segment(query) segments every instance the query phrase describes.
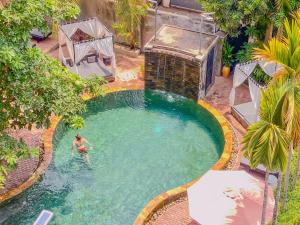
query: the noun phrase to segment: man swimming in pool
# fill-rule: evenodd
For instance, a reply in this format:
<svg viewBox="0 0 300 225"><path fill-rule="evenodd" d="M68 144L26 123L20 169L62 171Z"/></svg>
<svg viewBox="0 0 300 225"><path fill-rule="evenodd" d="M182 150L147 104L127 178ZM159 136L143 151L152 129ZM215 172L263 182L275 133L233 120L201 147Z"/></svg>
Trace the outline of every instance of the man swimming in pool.
<svg viewBox="0 0 300 225"><path fill-rule="evenodd" d="M80 155L89 166L90 164L90 160L88 154L88 150L92 149L92 146L85 146L85 144L91 145L90 144L85 138L84 138L79 135L81 134L77 134L72 144L72 156L75 147L77 148L78 152Z"/></svg>

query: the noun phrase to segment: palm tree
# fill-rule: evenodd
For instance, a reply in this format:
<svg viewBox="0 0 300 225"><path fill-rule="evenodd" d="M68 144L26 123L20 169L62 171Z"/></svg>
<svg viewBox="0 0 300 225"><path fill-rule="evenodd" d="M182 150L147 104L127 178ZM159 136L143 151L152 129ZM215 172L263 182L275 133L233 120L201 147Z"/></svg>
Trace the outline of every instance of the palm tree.
<svg viewBox="0 0 300 225"><path fill-rule="evenodd" d="M288 160L288 165L285 177L285 181L283 197L282 208L285 209L290 175L290 168L292 156L292 152L295 146L299 145L300 133L300 96L299 87L300 69L299 63L300 57L300 16L295 19L292 19L290 23L288 19L285 19L284 26L284 35L280 38L274 38L264 45L262 49L255 49L255 58L278 63L282 68L275 77L274 79L280 82L282 85L290 81L295 84L287 93L285 103L282 114L285 129L291 138Z"/></svg>
<svg viewBox="0 0 300 225"><path fill-rule="evenodd" d="M131 49L134 49L138 41L138 34L142 20L143 17L146 16L147 12L148 4L143 0L117 0L115 3L115 11L117 18L117 22L113 24L113 27L116 31L119 36L125 38Z"/></svg>
<svg viewBox="0 0 300 225"><path fill-rule="evenodd" d="M300 92L300 88L298 84L288 81L283 85L279 82L275 80L274 84L271 87L274 89L273 93L268 93L263 95L262 102L262 107L266 109L270 108L275 107L275 117L277 118L276 123L278 126L285 130L289 138L293 138L292 134L286 127L286 119L291 115L288 111L293 111L294 104L293 99L299 105L300 100L299 96ZM273 225L275 225L277 217L278 209L278 205L280 197L282 174L282 169L279 173L275 203L273 214ZM270 100L276 103L276 105L271 105ZM289 153L289 157L291 157L292 150L290 149ZM299 110L299 106L295 107ZM294 145L290 144L290 148ZM292 160L288 157L288 161ZM289 176L287 173L285 177ZM291 169L287 168L287 171ZM294 112L296 111L298 110L294 110Z"/></svg>
<svg viewBox="0 0 300 225"><path fill-rule="evenodd" d="M245 156L249 159L251 167L256 168L259 164L263 164L267 170L265 177L264 199L261 224L265 225L265 223L268 194L268 180L270 171L284 171L287 163L287 155L288 137L286 131L280 128L280 116L278 116L282 104L277 104L279 99L281 99L284 95L284 90L279 90L271 86L266 90L262 91L260 111L261 120L259 122L255 123L249 127L246 134L243 139L244 148L245 152Z"/></svg>
<svg viewBox="0 0 300 225"><path fill-rule="evenodd" d="M267 29L266 27L265 41L267 41L271 39L272 38L273 28L277 28L277 36L281 38L283 31L283 27L284 19L287 18L291 18L292 16L292 12L300 7L300 3L298 1L292 0L278 0L272 1L274 0L270 0L267 2L270 10L269 11L266 15L266 20L268 24Z"/></svg>

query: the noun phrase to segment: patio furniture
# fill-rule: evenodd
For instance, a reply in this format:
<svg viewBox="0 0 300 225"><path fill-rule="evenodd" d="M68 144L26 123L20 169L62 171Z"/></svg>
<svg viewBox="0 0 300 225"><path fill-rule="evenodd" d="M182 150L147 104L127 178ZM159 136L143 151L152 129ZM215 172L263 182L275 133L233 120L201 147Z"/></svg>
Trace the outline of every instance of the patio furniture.
<svg viewBox="0 0 300 225"><path fill-rule="evenodd" d="M111 57L107 56L103 56L103 63L107 66L111 65L111 60L112 62Z"/></svg>
<svg viewBox="0 0 300 225"><path fill-rule="evenodd" d="M44 34L37 29L35 27L30 33L33 39L37 41L38 42L42 41L48 38L52 33L53 32L49 31L45 34Z"/></svg>
<svg viewBox="0 0 300 225"><path fill-rule="evenodd" d="M189 209L190 218L202 225L242 225L240 224L247 225L260 224L264 195L264 180L256 178L245 171L218 171L210 170L195 183L187 189ZM272 188L269 188L268 196L267 215L267 223L271 220L273 211L274 199Z"/></svg>
<svg viewBox="0 0 300 225"><path fill-rule="evenodd" d="M51 220L53 216L53 213L52 212L47 210L43 210L38 217L36 221L35 221L33 225L45 225L49 224L49 223Z"/></svg>
<svg viewBox="0 0 300 225"><path fill-rule="evenodd" d="M97 76L102 76L108 80L113 80L116 68L116 61L114 49L113 35L103 24L99 22L97 18L88 18L90 19L81 20L70 23L61 24L59 31L59 58L61 62L73 72L78 74L84 78L90 77L91 73ZM112 66L108 67L106 63L100 62L98 61L99 55L104 55L108 57Z"/></svg>

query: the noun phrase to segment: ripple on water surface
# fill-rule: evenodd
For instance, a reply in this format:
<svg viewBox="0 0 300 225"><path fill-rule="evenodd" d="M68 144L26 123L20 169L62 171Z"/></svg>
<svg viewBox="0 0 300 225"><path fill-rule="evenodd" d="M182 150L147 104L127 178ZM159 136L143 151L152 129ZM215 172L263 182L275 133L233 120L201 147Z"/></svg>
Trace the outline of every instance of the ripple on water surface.
<svg viewBox="0 0 300 225"><path fill-rule="evenodd" d="M78 131L67 129L61 123L57 130L53 161L40 182L15 199L0 207L0 224L9 225L31 225L42 209L47 209L53 211L55 216L51 224L64 225L85 225L89 224L110 225L131 225L138 214L145 204L160 193L181 185L198 177L206 171L219 159L223 145L223 139L220 128L215 119L206 111L191 101L179 96L155 91L126 91L107 95L103 98L93 100L88 103L88 111L84 115L86 119L86 126L78 132L95 147L89 153L91 160L91 167L87 166L78 154L71 156L71 143Z"/></svg>

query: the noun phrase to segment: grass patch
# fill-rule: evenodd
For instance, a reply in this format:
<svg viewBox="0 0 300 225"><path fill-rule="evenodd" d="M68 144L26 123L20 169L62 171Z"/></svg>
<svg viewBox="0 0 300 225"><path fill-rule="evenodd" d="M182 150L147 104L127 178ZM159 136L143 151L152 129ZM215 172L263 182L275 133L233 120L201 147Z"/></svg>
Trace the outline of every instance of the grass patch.
<svg viewBox="0 0 300 225"><path fill-rule="evenodd" d="M291 169L290 183L289 190L287 197L287 199L286 210L280 213L277 220L277 224L280 225L300 225L300 179L298 179L295 189L292 190L291 183L292 182L297 160L297 152L294 152L292 160ZM285 184L283 183L282 187ZM284 178L283 181L284 183Z"/></svg>

